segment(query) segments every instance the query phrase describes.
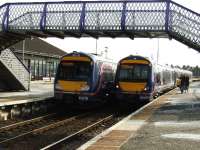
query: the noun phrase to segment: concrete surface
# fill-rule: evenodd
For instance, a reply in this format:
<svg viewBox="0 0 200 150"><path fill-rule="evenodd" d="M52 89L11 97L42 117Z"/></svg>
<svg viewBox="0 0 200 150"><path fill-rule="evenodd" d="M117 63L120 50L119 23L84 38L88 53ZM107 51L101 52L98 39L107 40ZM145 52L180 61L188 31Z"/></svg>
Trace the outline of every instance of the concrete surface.
<svg viewBox="0 0 200 150"><path fill-rule="evenodd" d="M29 102L38 101L49 98L53 97L53 84L52 82L38 81L32 81L30 85L30 91L11 92L0 92L0 106L10 105L15 104L20 104Z"/></svg>
<svg viewBox="0 0 200 150"><path fill-rule="evenodd" d="M170 149L177 150L200 150L200 82L193 84L190 88L189 93L182 94L178 91L172 95L166 97L166 101L161 107L154 111L152 116L148 120L146 124L136 133L136 135L129 139L128 142L121 147L122 150L133 150L131 149L138 150L166 150Z"/></svg>

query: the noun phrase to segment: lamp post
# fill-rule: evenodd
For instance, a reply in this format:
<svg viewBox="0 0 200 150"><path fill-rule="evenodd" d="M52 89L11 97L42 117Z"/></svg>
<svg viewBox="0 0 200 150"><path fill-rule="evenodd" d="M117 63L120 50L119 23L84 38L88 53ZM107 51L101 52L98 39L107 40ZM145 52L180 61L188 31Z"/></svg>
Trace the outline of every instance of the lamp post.
<svg viewBox="0 0 200 150"><path fill-rule="evenodd" d="M25 48L26 44L26 37L23 41L22 52L22 61L24 65L25 63L25 50L26 46ZM30 39L31 40L33 40L35 38L31 36Z"/></svg>
<svg viewBox="0 0 200 150"><path fill-rule="evenodd" d="M157 38L157 65L159 62L159 48L160 50L159 42L159 38Z"/></svg>
<svg viewBox="0 0 200 150"><path fill-rule="evenodd" d="M107 58L108 48L109 47L105 46L105 58Z"/></svg>
<svg viewBox="0 0 200 150"><path fill-rule="evenodd" d="M98 39L96 39L96 50L95 54L97 55L98 43Z"/></svg>
<svg viewBox="0 0 200 150"><path fill-rule="evenodd" d="M24 57L25 47L25 40L27 39L24 39L23 42L23 47L22 50L23 50L22 54L23 52L22 57L22 61L24 65L25 63Z"/></svg>

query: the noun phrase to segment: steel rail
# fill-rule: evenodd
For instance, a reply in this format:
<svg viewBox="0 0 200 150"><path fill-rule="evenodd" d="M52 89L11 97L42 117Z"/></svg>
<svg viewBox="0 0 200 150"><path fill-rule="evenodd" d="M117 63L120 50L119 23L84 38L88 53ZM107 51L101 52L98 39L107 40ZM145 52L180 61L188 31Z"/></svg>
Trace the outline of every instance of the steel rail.
<svg viewBox="0 0 200 150"><path fill-rule="evenodd" d="M49 145L45 146L46 147L39 149L42 150L53 149L60 144L70 139L70 138L74 138L73 137L78 135L90 129L91 129L96 126L100 124L113 118L113 115L110 115L106 117L97 122L94 123L80 130L79 131L72 134L53 143Z"/></svg>
<svg viewBox="0 0 200 150"><path fill-rule="evenodd" d="M17 127L27 125L32 123L37 122L41 120L46 118L51 117L57 114L58 113L53 113L49 114L39 117L28 120L23 121L12 124L5 126L4 126L0 128L0 132L2 132L6 130L6 131Z"/></svg>
<svg viewBox="0 0 200 150"><path fill-rule="evenodd" d="M6 139L2 141L0 141L0 144L3 144L7 142L12 142L10 141L15 140L17 139L28 135L33 134L41 133L50 129L63 125L66 123L70 122L80 117L82 117L88 114L89 113L84 113L86 114L83 114L79 115L81 114L68 118L61 121L56 122L49 125L44 126L40 128L35 129L21 134L11 138Z"/></svg>

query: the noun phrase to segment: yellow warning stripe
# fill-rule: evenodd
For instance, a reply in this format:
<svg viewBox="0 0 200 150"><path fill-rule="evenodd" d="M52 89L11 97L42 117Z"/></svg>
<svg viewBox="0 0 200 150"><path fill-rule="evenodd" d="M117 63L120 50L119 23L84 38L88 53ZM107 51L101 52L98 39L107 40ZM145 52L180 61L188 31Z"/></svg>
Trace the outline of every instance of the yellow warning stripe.
<svg viewBox="0 0 200 150"><path fill-rule="evenodd" d="M149 64L149 62L145 60L124 60L120 63L123 64Z"/></svg>
<svg viewBox="0 0 200 150"><path fill-rule="evenodd" d="M139 91L137 92L143 91L146 86L147 83L146 82L142 83L132 82L119 82L120 89L123 91L134 92Z"/></svg>
<svg viewBox="0 0 200 150"><path fill-rule="evenodd" d="M62 89L64 91L77 92L81 90L81 88L85 87L87 84L87 82L83 81L68 81L58 80L58 84Z"/></svg>
<svg viewBox="0 0 200 150"><path fill-rule="evenodd" d="M90 62L90 58L86 57L81 57L75 56L71 57L70 55L70 57L66 56L67 57L63 57L62 60L71 61L83 61Z"/></svg>

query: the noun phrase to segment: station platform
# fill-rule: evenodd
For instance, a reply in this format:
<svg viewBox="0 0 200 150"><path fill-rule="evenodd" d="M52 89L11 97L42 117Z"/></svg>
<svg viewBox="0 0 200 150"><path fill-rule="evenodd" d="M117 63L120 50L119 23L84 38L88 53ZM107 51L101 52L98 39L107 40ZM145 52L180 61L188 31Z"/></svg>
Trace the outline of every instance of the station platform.
<svg viewBox="0 0 200 150"><path fill-rule="evenodd" d="M172 149L175 150L187 150L191 149L195 150L199 150L200 144L200 82L196 82L191 84L189 91L186 93L181 94L179 89L175 89L158 98L153 101L127 117L112 127L108 129L104 132L80 147L79 150L119 150L117 149L126 150L166 150Z"/></svg>
<svg viewBox="0 0 200 150"><path fill-rule="evenodd" d="M26 103L39 101L52 98L53 96L53 83L49 81L50 82L44 81L31 81L30 86L30 91L26 91L12 92L0 92L0 107L3 106L13 105Z"/></svg>

